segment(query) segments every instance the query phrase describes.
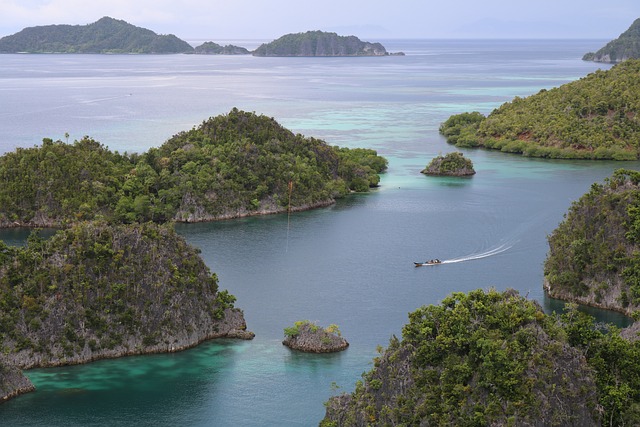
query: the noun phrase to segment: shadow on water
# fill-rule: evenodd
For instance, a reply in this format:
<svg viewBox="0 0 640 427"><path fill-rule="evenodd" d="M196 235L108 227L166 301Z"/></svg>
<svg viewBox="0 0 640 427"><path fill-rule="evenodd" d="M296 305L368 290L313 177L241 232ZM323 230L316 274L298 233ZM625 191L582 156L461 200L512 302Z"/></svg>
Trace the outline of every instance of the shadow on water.
<svg viewBox="0 0 640 427"><path fill-rule="evenodd" d="M592 316L598 321L596 322L609 323L622 328L629 326L635 322L631 318L621 313L613 311L601 309L589 306L579 305L579 310ZM550 313L556 312L557 313L564 313L567 302L559 299L551 298L545 293L544 298L543 305L545 312Z"/></svg>

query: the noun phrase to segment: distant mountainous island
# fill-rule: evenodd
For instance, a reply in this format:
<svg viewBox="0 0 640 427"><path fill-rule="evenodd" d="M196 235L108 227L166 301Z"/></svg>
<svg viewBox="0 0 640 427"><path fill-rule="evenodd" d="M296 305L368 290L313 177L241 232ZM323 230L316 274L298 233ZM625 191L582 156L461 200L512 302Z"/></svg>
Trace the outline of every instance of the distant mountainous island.
<svg viewBox="0 0 640 427"><path fill-rule="evenodd" d="M640 58L640 18L635 20L629 28L616 39L611 41L595 53L589 52L583 56L583 60L590 61L608 63L615 63L624 61L628 59L635 59Z"/></svg>
<svg viewBox="0 0 640 427"><path fill-rule="evenodd" d="M132 25L124 21L108 17L104 17L94 23L86 25L57 25L39 26L26 28L15 34L0 39L0 53L83 53L87 54L126 53L151 54L185 53L193 51L193 47L186 42L173 35L159 35L150 30Z"/></svg>
<svg viewBox="0 0 640 427"><path fill-rule="evenodd" d="M319 31L310 31L303 33L287 34L269 43L263 44L253 51L253 56L281 56L285 57L294 56L310 57L317 56L327 57L332 56L381 56L390 55L382 44L376 43L365 42L354 36L340 36L336 33ZM405 55L401 52L392 55Z"/></svg>
<svg viewBox="0 0 640 427"><path fill-rule="evenodd" d="M17 33L0 38L0 53L56 53L79 54L175 54L180 53L214 55L294 56L371 56L404 55L402 52L391 54L379 43L364 42L354 36L340 36L335 33L316 31L285 35L276 40L262 45L253 52L243 47L232 45L223 46L212 41L208 41L194 48L187 42L174 35L159 35L148 29L135 26L124 21L108 17L104 17L94 23L83 25L53 25L29 27Z"/></svg>
<svg viewBox="0 0 640 427"><path fill-rule="evenodd" d="M197 54L222 55L247 55L251 53L249 50L243 47L232 45L227 45L223 46L213 42L209 41L200 45L195 48L193 53Z"/></svg>

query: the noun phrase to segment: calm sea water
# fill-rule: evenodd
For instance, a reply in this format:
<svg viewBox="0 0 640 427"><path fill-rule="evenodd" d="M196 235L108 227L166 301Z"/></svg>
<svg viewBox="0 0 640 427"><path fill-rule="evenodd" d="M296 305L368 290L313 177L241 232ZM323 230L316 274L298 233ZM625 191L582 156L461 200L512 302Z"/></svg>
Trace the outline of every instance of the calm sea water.
<svg viewBox="0 0 640 427"><path fill-rule="evenodd" d="M469 179L432 178L418 173L435 155L453 150L438 133L438 125L453 113L475 110L485 113L516 96L526 96L577 79L605 65L581 62L582 53L602 47L604 40L556 41L453 41L397 40L383 42L389 51L406 51L405 57L363 58L270 58L182 56L0 55L0 153L38 144L43 137L76 139L88 134L116 151L143 151L208 118L238 108L271 116L293 131L324 139L334 145L375 148L391 162L378 191L350 197L329 208L300 213L177 227L220 278L220 285L235 295L256 338L249 342L216 340L181 353L102 361L82 366L27 371L38 391L0 405L0 424L14 426L313 426L324 416L323 402L337 391L351 391L362 373L369 370L378 345L386 346L391 335L399 335L409 312L424 304L436 304L449 293L480 288L515 288L552 310L561 306L545 298L542 289L542 266L547 250L546 237L557 225L572 202L618 167L639 168L639 162L548 161L479 150L463 150L473 161L478 174ZM281 344L284 328L301 319L337 324L351 344L347 351L331 355L295 354ZM24 231L2 231L0 238L17 245L24 240ZM414 268L413 262L433 258L447 261L442 266ZM598 313L604 320L623 321L618 315Z"/></svg>

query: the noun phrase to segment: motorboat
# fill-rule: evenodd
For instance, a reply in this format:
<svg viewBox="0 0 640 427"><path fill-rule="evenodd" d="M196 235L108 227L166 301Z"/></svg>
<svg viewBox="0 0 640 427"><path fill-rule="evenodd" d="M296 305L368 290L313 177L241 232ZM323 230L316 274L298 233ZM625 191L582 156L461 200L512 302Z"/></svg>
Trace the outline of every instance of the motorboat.
<svg viewBox="0 0 640 427"><path fill-rule="evenodd" d="M432 259L422 263L418 262L414 262L414 263L416 267L432 265L437 265L442 263L443 262L438 259Z"/></svg>

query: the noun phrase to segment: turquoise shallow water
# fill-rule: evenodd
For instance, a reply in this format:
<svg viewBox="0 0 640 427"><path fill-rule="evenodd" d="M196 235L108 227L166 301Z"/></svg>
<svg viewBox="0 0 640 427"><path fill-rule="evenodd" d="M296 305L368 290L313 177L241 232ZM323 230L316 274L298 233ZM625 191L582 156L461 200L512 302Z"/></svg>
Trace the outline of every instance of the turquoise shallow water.
<svg viewBox="0 0 640 427"><path fill-rule="evenodd" d="M384 43L390 51L405 50L406 57L370 58L280 58L172 56L144 57L120 56L6 55L6 66L0 70L0 94L12 104L0 104L0 153L35 144L43 137L63 138L65 130L75 139L87 133L117 151L142 151L212 115L226 112L234 106L272 116L294 131L324 139L334 145L375 148L391 161L380 188L367 195L355 195L327 208L291 215L278 215L213 223L177 226L178 231L201 250L207 265L219 275L221 286L235 295L256 338L249 342L218 340L181 353L107 360L81 366L27 371L39 390L0 406L0 424L14 426L175 426L316 426L324 412L323 402L338 390L350 391L363 372L369 370L378 345L385 345L393 334L399 335L408 313L423 304L435 304L451 292L491 287L516 289L541 302L548 311L561 306L545 298L542 289L542 264L547 251L546 239L573 201L620 166L638 169L639 163L549 161L480 150L464 150L479 172L470 179L432 178L419 173L433 156L453 150L438 133L438 125L451 114L471 110L487 113L514 96L523 96L570 81L601 66L580 61L581 54L602 45L602 41L431 41L397 40ZM305 318L327 325L336 322L351 345L345 352L331 355L295 354L282 345L283 328ZM25 239L24 230L0 232L0 239L17 244ZM437 257L448 262L437 267L413 268L413 262Z"/></svg>

